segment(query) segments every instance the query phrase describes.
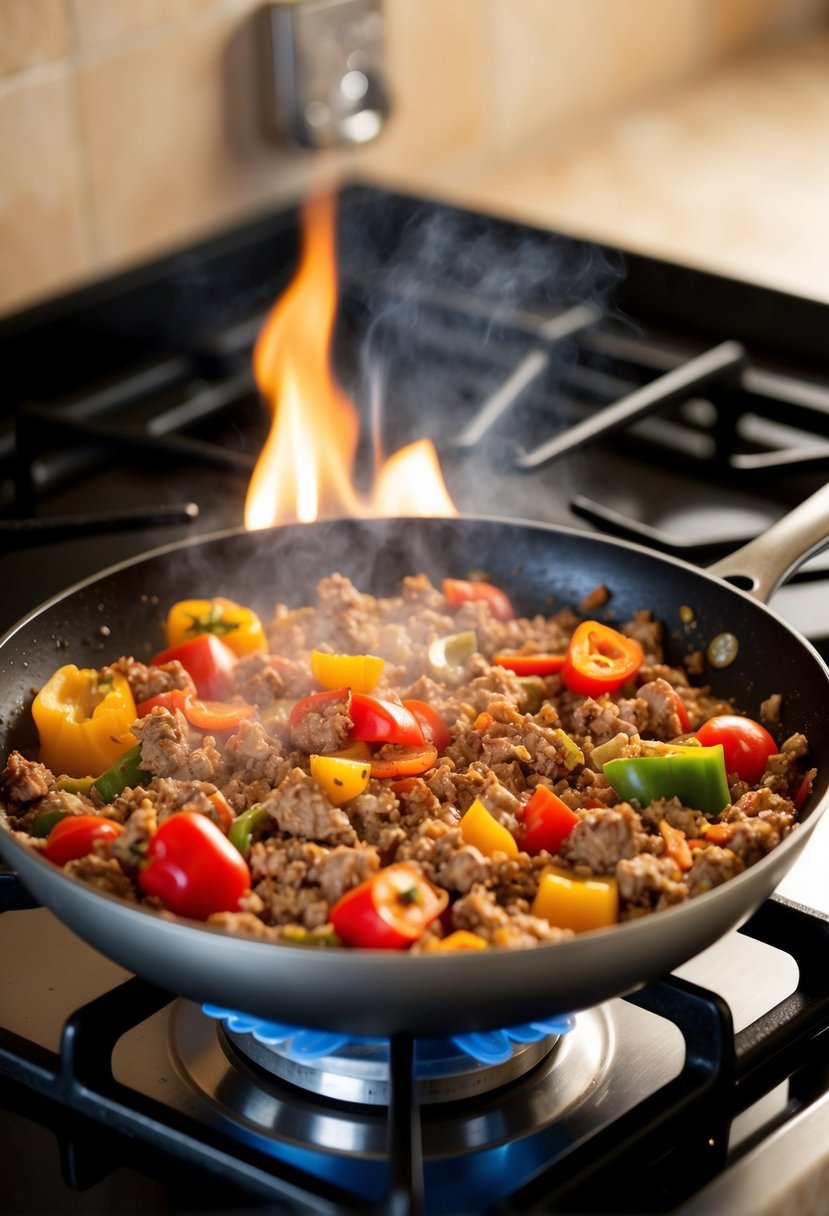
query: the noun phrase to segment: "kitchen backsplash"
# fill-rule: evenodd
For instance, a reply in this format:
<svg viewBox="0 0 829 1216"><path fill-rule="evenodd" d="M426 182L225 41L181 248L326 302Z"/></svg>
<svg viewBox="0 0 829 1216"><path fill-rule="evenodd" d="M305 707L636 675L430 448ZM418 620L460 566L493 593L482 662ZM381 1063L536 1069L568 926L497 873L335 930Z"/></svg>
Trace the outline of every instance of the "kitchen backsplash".
<svg viewBox="0 0 829 1216"><path fill-rule="evenodd" d="M791 34L827 16L828 0L385 0L387 65L394 110L379 141L362 149L317 153L281 149L264 134L259 113L258 0L0 0L0 312L8 312L265 210L326 181L359 174L421 191L462 184L464 176L576 137L616 110L708 73L752 45Z"/></svg>

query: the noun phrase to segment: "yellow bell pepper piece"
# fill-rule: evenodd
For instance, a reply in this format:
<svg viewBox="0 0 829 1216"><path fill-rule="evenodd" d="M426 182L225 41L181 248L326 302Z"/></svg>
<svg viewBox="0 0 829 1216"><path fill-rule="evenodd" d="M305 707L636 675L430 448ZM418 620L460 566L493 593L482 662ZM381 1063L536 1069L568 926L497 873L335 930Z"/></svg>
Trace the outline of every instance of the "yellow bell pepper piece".
<svg viewBox="0 0 829 1216"><path fill-rule="evenodd" d="M332 654L314 649L311 653L311 667L314 677L322 687L331 690L347 687L357 693L369 693L378 685L384 666L384 659L371 655Z"/></svg>
<svg viewBox="0 0 829 1216"><path fill-rule="evenodd" d="M367 761L347 758L343 756L312 754L310 758L310 768L312 776L325 791L333 804L338 806L357 796L365 790L370 776L370 765Z"/></svg>
<svg viewBox="0 0 829 1216"><path fill-rule="evenodd" d="M264 629L258 616L253 610L221 596L210 599L193 599L176 602L169 610L166 625L167 647L174 647L203 633L213 633L239 657L267 649Z"/></svg>
<svg viewBox="0 0 829 1216"><path fill-rule="evenodd" d="M32 710L39 736L41 761L57 775L73 777L98 777L115 763L123 754L136 746L136 739L129 731L137 716L133 696L126 678L115 671L103 678L98 671L70 664L62 667L52 675L34 700Z"/></svg>
<svg viewBox="0 0 829 1216"><path fill-rule="evenodd" d="M617 881L614 877L596 877L586 880L577 879L553 866L544 869L531 910L533 915L547 919L552 925L577 932L603 927L617 922L619 909Z"/></svg>
<svg viewBox="0 0 829 1216"><path fill-rule="evenodd" d="M486 856L491 857L499 852L511 857L517 857L519 852L517 843L510 831L497 821L480 800L476 798L464 814L460 822L460 829L464 840L475 847Z"/></svg>
<svg viewBox="0 0 829 1216"><path fill-rule="evenodd" d="M468 930L455 930L446 937L441 939L430 939L423 947L423 952L436 953L450 953L466 951L476 951L488 949L488 943L482 937Z"/></svg>
<svg viewBox="0 0 829 1216"><path fill-rule="evenodd" d="M368 742L361 740L353 740L344 747L331 754L332 756L345 759L362 761L370 763L372 756L372 752Z"/></svg>

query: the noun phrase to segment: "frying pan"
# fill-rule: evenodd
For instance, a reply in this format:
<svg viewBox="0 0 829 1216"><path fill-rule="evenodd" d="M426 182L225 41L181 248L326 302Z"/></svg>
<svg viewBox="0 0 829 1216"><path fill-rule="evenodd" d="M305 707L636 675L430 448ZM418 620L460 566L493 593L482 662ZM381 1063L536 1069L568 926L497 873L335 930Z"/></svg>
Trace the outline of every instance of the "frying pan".
<svg viewBox="0 0 829 1216"><path fill-rule="evenodd" d="M781 739L796 728L808 735L819 774L799 827L762 861L716 889L670 909L559 944L526 950L414 956L384 951L315 950L231 936L192 922L169 920L82 885L0 830L0 854L36 898L87 942L129 970L185 997L295 1024L369 1035L454 1033L496 1028L586 1007L634 989L674 969L747 918L772 891L798 856L829 799L829 671L811 646L755 597L723 580L727 573L756 584L765 598L788 571L829 540L828 485L759 539L719 564L714 575L635 545L564 528L489 518L324 521L250 533L234 530L155 551L74 586L28 615L0 641L0 753L34 744L29 709L33 688L50 676L59 658L94 667L125 653L144 659L159 646L165 607L175 599L226 594L268 613L277 599L295 605L311 601L317 579L336 570L351 577L359 588L379 594L395 593L404 574L424 570L434 579L485 569L523 612L575 605L601 582L611 590L606 619L622 622L646 607L665 623L668 660L676 663L725 629L738 636L740 652L731 667L709 673L713 690L755 718L766 695L783 693Z"/></svg>

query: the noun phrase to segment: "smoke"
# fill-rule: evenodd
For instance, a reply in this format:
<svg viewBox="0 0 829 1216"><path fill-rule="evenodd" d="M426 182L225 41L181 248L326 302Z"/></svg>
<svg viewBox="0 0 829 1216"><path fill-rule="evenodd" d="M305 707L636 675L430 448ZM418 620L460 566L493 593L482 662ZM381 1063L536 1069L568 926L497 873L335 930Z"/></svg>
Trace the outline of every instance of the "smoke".
<svg viewBox="0 0 829 1216"><path fill-rule="evenodd" d="M366 459L375 468L380 448L387 453L420 437L431 438L440 452L451 491L461 509L472 514L493 513L492 488L480 474L480 462L500 464L522 443L531 446L567 425L566 400L558 394L577 358L580 338L594 320L607 312L614 288L623 274L622 256L591 244L435 204L359 190L341 199L339 256L345 312L356 307L360 315L359 354L352 390L367 415ZM488 410L493 419L485 426L480 414ZM356 339L352 326L347 341Z"/></svg>

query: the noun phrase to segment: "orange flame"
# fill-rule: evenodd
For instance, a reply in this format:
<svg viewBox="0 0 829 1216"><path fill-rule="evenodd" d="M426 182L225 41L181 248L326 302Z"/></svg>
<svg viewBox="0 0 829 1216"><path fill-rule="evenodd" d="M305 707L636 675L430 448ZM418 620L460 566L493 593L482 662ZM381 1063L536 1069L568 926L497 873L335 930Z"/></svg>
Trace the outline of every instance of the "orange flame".
<svg viewBox="0 0 829 1216"><path fill-rule="evenodd" d="M457 511L446 488L433 444L425 438L402 449L383 463L367 500L354 489L352 475L360 422L355 407L334 380L330 367L330 350L337 305L335 238L335 210L332 197L310 199L304 206L301 261L296 276L268 315L255 345L253 360L255 379L272 412L271 429L256 464L247 492L244 523L251 530L293 520L308 522L323 516L416 515L457 515Z"/></svg>

